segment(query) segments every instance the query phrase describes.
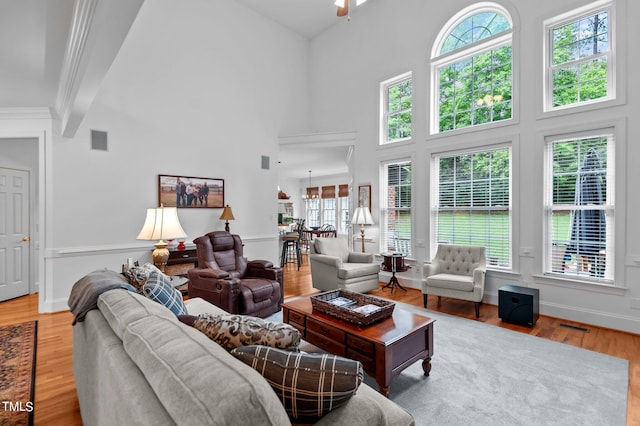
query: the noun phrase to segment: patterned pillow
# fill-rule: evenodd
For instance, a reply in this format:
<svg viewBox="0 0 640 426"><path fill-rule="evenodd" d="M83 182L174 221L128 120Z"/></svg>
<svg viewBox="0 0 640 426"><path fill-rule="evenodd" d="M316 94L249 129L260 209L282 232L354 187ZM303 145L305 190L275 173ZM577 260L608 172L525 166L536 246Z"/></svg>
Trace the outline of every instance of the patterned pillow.
<svg viewBox="0 0 640 426"><path fill-rule="evenodd" d="M151 273L154 272L161 274L163 273L154 265L150 263L146 263L141 266L136 266L124 271L123 273L131 285L135 288L137 292L141 294L143 293L142 288L148 279Z"/></svg>
<svg viewBox="0 0 640 426"><path fill-rule="evenodd" d="M161 273L152 272L143 286L142 285L143 294L148 298L162 304L172 311L176 315L184 315L188 314L187 310L180 292L172 287L165 275Z"/></svg>
<svg viewBox="0 0 640 426"><path fill-rule="evenodd" d="M262 346L246 346L232 350L231 354L260 373L270 384L282 403L293 422L306 421L313 422L330 411L343 405L354 395L363 379L363 370L360 362L328 354L321 354L293 353Z"/></svg>
<svg viewBox="0 0 640 426"><path fill-rule="evenodd" d="M261 318L243 315L231 315L227 314L221 315L202 314L194 321L193 326L227 350L231 350L238 347L250 345L260 345L283 349L289 351L297 351L301 336L300 332L293 326L286 324L268 321Z"/></svg>

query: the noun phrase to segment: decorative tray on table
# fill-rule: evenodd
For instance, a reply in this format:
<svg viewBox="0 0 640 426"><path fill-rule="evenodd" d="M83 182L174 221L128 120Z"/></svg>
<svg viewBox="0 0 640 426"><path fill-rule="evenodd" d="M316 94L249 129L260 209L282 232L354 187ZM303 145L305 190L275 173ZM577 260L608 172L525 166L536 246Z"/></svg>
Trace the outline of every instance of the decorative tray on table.
<svg viewBox="0 0 640 426"><path fill-rule="evenodd" d="M357 325L366 326L378 321L386 318L392 315L395 303L375 297L344 290L334 290L310 297L313 309L323 313Z"/></svg>

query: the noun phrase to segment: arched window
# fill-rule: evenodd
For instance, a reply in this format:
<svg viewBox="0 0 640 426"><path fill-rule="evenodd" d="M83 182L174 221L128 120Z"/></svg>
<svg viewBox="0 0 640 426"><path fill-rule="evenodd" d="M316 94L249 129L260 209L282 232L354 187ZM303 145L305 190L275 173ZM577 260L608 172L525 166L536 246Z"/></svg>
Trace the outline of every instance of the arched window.
<svg viewBox="0 0 640 426"><path fill-rule="evenodd" d="M431 134L505 120L512 119L513 72L512 43L513 23L509 14L502 6L492 3L481 2L469 7L458 13L444 26L434 44L431 57L432 81L432 109Z"/></svg>

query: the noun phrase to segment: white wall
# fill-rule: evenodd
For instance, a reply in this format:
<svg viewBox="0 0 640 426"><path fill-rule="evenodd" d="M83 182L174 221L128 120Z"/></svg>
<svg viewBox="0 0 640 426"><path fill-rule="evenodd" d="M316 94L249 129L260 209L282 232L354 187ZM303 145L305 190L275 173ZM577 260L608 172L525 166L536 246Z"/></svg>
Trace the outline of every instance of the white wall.
<svg viewBox="0 0 640 426"><path fill-rule="evenodd" d="M79 278L92 270L106 267L118 270L127 257L149 261L153 242L136 241L147 208L157 206L158 173L225 179L225 202L233 208L235 220L230 223L231 231L242 235L247 257L277 260L277 171L278 135L305 132L309 126L308 41L233 2L190 1L188 7L182 3L168 0L154 0L144 4L84 121L73 138L56 137L53 145L52 240L49 245L54 290L47 301L53 310L64 309L71 286ZM179 218L190 240L210 231L224 229L224 223L219 220L220 209L179 209ZM91 151L89 137L91 128L108 132L108 151ZM261 170L261 155L271 156L271 170Z"/></svg>
<svg viewBox="0 0 640 426"><path fill-rule="evenodd" d="M350 22L335 26L311 41L311 66L312 126L319 132L353 129L357 132L354 186L371 181L374 219L379 205L379 167L381 161L407 157L413 160L414 204L414 239L425 241L425 247L415 247L418 263L431 257L429 249L430 233L429 215L430 159L432 153L455 148L510 140L514 147L513 169L514 215L513 251L514 269L508 273L489 271L486 302L497 304L497 291L500 286L510 283L541 288L541 313L640 333L640 310L631 308L632 301L640 303L640 241L632 236L640 234L640 223L634 219L640 210L640 203L634 183L640 181L640 147L635 141L640 136L639 103L640 88L637 79L630 78L619 83L627 86L626 98L619 105L551 118L541 118L542 94L541 85L543 20L586 3L572 0L498 1L509 9L520 26L515 36L516 62L520 117L508 126L461 135L432 137L428 135L429 59L432 45L441 27L456 13L473 2L466 0L452 0L445 2L428 2L419 0L369 2L361 6ZM596 122L620 125L621 138L616 141L618 152L618 175L616 223L616 290L542 277L542 242L543 224L542 193L543 135L584 127ZM389 147L378 146L379 82L409 70L413 71L414 92L413 141ZM619 14L619 64L627 67L622 71L633 70L640 66L640 50L625 46L625 40L638 40L640 31L630 17L640 17L640 2L617 1Z"/></svg>

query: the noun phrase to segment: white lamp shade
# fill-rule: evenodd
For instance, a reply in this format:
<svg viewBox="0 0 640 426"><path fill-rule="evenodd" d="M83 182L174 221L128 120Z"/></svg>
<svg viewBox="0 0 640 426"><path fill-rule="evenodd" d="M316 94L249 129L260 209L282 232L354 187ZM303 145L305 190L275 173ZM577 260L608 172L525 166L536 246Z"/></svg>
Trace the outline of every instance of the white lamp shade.
<svg viewBox="0 0 640 426"><path fill-rule="evenodd" d="M147 214L145 222L137 238L141 240L153 240L172 239L185 238L186 234L180 224L177 213L177 208L173 207L161 207L159 208L151 208L147 209Z"/></svg>
<svg viewBox="0 0 640 426"><path fill-rule="evenodd" d="M372 216L367 207L360 206L356 208L354 212L351 224L364 225L373 225L374 223Z"/></svg>

